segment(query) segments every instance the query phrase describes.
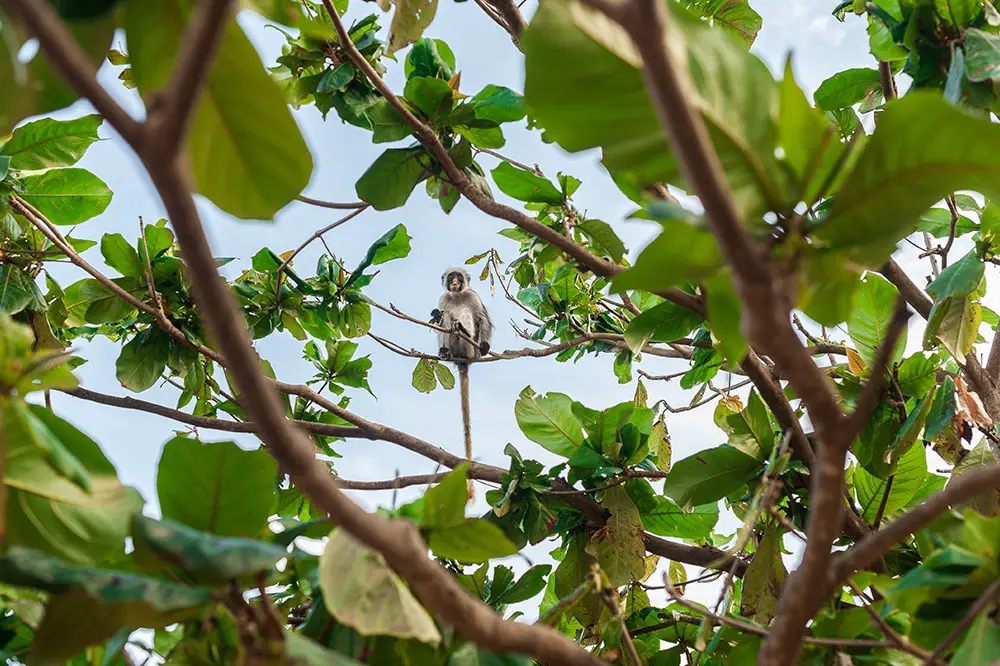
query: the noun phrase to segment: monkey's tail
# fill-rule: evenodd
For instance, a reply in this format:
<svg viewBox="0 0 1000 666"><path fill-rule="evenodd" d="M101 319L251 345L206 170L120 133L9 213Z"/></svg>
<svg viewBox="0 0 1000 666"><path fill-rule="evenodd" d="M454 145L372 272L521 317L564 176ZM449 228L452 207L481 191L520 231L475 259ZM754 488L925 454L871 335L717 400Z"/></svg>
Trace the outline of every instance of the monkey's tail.
<svg viewBox="0 0 1000 666"><path fill-rule="evenodd" d="M459 379L461 399L461 406L464 436L464 445L465 457L471 464L472 458L471 413L470 407L469 388L469 363L458 363ZM475 495L474 482L469 478L467 487L469 501L473 500Z"/></svg>

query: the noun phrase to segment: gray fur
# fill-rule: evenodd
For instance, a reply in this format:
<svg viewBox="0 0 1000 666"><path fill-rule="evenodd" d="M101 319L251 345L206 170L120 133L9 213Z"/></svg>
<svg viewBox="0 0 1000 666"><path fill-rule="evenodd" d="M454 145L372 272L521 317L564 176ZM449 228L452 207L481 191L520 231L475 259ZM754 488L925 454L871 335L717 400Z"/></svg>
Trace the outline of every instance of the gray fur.
<svg viewBox="0 0 1000 666"><path fill-rule="evenodd" d="M452 359L456 361L473 360L481 356L483 344L488 351L492 339L493 326L487 311L479 296L470 286L470 276L463 268L448 268L441 278L445 290L439 300L438 309L441 314L441 326L450 330L454 328L456 324L460 324L466 335L475 341L476 345L471 344L465 337L452 333L438 332L440 349L447 349ZM459 292L449 291L448 278L453 273L458 273L463 277L462 288Z"/></svg>

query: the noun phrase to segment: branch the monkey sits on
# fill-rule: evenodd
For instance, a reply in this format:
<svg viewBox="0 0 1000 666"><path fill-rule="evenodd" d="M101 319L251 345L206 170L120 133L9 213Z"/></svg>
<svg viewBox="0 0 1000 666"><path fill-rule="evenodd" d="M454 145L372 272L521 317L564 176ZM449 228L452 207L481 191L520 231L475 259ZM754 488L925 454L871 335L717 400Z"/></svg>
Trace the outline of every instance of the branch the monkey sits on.
<svg viewBox="0 0 1000 666"><path fill-rule="evenodd" d="M489 353L493 329L490 317L478 294L470 287L470 275L462 268L449 268L441 278L445 290L439 299L438 308L432 310L431 321L449 331L439 333L439 356L456 364L459 374L465 449L465 456L471 463L472 455L468 370L469 362ZM474 494L473 482L469 479L468 490L470 500Z"/></svg>

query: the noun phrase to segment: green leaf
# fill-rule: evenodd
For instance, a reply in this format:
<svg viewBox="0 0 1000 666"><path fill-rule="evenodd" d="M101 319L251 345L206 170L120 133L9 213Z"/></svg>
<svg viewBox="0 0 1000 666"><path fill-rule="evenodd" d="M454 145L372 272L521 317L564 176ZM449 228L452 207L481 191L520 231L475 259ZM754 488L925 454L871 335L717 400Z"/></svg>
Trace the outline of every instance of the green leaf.
<svg viewBox="0 0 1000 666"><path fill-rule="evenodd" d="M977 17L981 10L982 0L933 0L939 14L957 28L965 28Z"/></svg>
<svg viewBox="0 0 1000 666"><path fill-rule="evenodd" d="M727 445L724 445L702 451L674 463L667 475L664 487L664 494L681 506L691 505L695 506L714 502L738 489L757 473L761 464L752 457Z"/></svg>
<svg viewBox="0 0 1000 666"><path fill-rule="evenodd" d="M532 666L535 662L529 658L514 654L496 654L479 647L474 643L466 643L451 654L448 660L448 666Z"/></svg>
<svg viewBox="0 0 1000 666"><path fill-rule="evenodd" d="M196 530L168 519L156 520L138 514L133 520L132 532L137 554L144 563L158 560L169 568L175 566L197 583L217 586L224 585L229 581L272 570L277 561L287 556L285 548L267 542L216 535Z"/></svg>
<svg viewBox="0 0 1000 666"><path fill-rule="evenodd" d="M747 344L742 334L740 324L742 308L742 302L735 291L731 276L727 273L721 273L705 280L707 318L713 334L718 341L718 349L730 367L736 367L743 359L747 351Z"/></svg>
<svg viewBox="0 0 1000 666"><path fill-rule="evenodd" d="M804 252L802 256L802 275L804 279L800 280L799 306L805 314L822 325L832 327L845 321L851 313L856 290L860 283L860 270L834 251L817 250Z"/></svg>
<svg viewBox="0 0 1000 666"><path fill-rule="evenodd" d="M876 273L868 273L863 279L854 296L854 305L847 322L848 332L859 354L868 366L872 366L878 351L884 339L893 315L898 292L895 287L881 275ZM891 357L891 361L901 360L906 340L905 328Z"/></svg>
<svg viewBox="0 0 1000 666"><path fill-rule="evenodd" d="M619 485L606 491L601 499L601 504L610 514L604 527L593 535L585 548L595 559L614 587L619 587L634 580L641 580L645 574L643 528L639 511L623 486Z"/></svg>
<svg viewBox="0 0 1000 666"><path fill-rule="evenodd" d="M412 77L407 81L404 92L406 99L414 105L428 118L433 120L451 111L453 99L453 92L447 81L430 77Z"/></svg>
<svg viewBox="0 0 1000 666"><path fill-rule="evenodd" d="M834 129L829 121L821 111L812 107L801 89L796 83L792 69L791 56L786 61L784 75L781 85L779 109L779 144L784 153L785 160L793 169L800 183L801 197L804 201L811 202L827 193L820 191L827 182L844 150L844 146L833 138Z"/></svg>
<svg viewBox="0 0 1000 666"><path fill-rule="evenodd" d="M448 367L442 363L435 363L433 367L434 369L434 373L444 389L449 390L453 389L455 384L455 380L454 376Z"/></svg>
<svg viewBox="0 0 1000 666"><path fill-rule="evenodd" d="M284 633L285 640L284 644L286 657L297 666L361 666L360 662L347 657L340 653L329 650L302 634L287 628Z"/></svg>
<svg viewBox="0 0 1000 666"><path fill-rule="evenodd" d="M390 55L420 39L424 31L431 23L435 15L437 7L437 0L395 0L395 12L394 12L390 28L390 35L386 51Z"/></svg>
<svg viewBox="0 0 1000 666"><path fill-rule="evenodd" d="M43 118L21 126L14 131L10 138L0 149L0 154L10 157L10 168L22 170L40 170L55 167L71 166L79 160L90 146L99 139L97 130L103 121L97 113L66 121L60 121L49 118Z"/></svg>
<svg viewBox="0 0 1000 666"><path fill-rule="evenodd" d="M492 523L481 519L466 519L453 525L431 528L428 532L428 546L435 555L442 558L455 560L461 563L474 564L486 562L491 559L513 555L518 552L518 548L508 540L501 529ZM465 489L463 484L463 495Z"/></svg>
<svg viewBox="0 0 1000 666"><path fill-rule="evenodd" d="M422 358L418 360L412 374L411 385L417 390L422 393L429 393L435 389L437 385L437 380L435 375L434 366L430 360Z"/></svg>
<svg viewBox="0 0 1000 666"><path fill-rule="evenodd" d="M96 279L86 278L67 287L65 291L64 303L70 314L76 315L75 310L80 310L80 319L90 323L98 324L117 321L135 312L135 308L117 295L108 290ZM131 293L135 293L140 287L137 278L125 277L111 279L115 284Z"/></svg>
<svg viewBox="0 0 1000 666"><path fill-rule="evenodd" d="M760 461L766 460L769 456L774 444L775 435L772 428L767 407L756 391L751 390L746 407L740 412L726 417L729 435L728 445Z"/></svg>
<svg viewBox="0 0 1000 666"><path fill-rule="evenodd" d="M514 166L503 160L491 173L497 186L502 192L515 199L527 202L547 203L555 205L562 205L564 197L562 193L549 181L543 177L529 171Z"/></svg>
<svg viewBox="0 0 1000 666"><path fill-rule="evenodd" d="M277 212L299 195L308 183L313 169L312 157L278 84L266 71L258 54L234 18L228 20L195 112L187 143L193 177L197 191L223 210L241 219L271 220ZM165 88L174 71L184 31L189 22L190 4L176 0L149 0L141 3L125 3L123 19L134 81L144 99Z"/></svg>
<svg viewBox="0 0 1000 666"><path fill-rule="evenodd" d="M748 48L752 45L762 25L762 18L750 5L748 0L681 0L681 4L694 13L710 21L712 25L735 38L739 42Z"/></svg>
<svg viewBox="0 0 1000 666"><path fill-rule="evenodd" d="M405 204L416 185L422 180L427 172L424 164L425 154L422 148L407 148L403 149L387 149L377 158L356 183L356 193L363 200L369 202L375 210L389 210Z"/></svg>
<svg viewBox="0 0 1000 666"><path fill-rule="evenodd" d="M571 153L601 146L607 168L633 176L639 186L663 182L686 188L678 163L667 145L664 132L650 102L643 79L638 56L625 32L595 11L563 0L542 3L520 41L526 60L525 98L549 137ZM689 99L704 118L740 210L746 214L767 208L782 209L787 199L784 173L775 158L777 85L764 63L744 50L721 30L715 30L668 2L667 9L674 14L670 46L677 51L677 62L686 62L692 86ZM595 94L594 82L600 82L599 94Z"/></svg>
<svg viewBox="0 0 1000 666"><path fill-rule="evenodd" d="M740 615L751 618L757 623L764 626L768 625L774 617L776 610L782 584L787 575L782 559L781 528L775 523L771 523L764 531L763 536L758 544L753 558L744 575L742 593L740 601Z"/></svg>
<svg viewBox="0 0 1000 666"><path fill-rule="evenodd" d="M532 566L513 585L509 587L496 599L490 599L496 603L511 604L523 602L535 596L546 587L546 577L552 569L552 565L545 564Z"/></svg>
<svg viewBox="0 0 1000 666"><path fill-rule="evenodd" d="M16 314L29 306L38 313L46 310L45 300L34 280L20 268L12 263L5 263L0 266L0 312L11 314Z"/></svg>
<svg viewBox="0 0 1000 666"><path fill-rule="evenodd" d="M609 224L597 219L588 219L577 225L577 228L585 234L597 248L608 254L615 263L620 263L626 251L624 244Z"/></svg>
<svg viewBox="0 0 1000 666"><path fill-rule="evenodd" d="M119 271L122 275L130 277L141 278L145 277L145 268L136 249L129 244L121 234L105 234L101 241L101 251L106 263L111 267Z"/></svg>
<svg viewBox="0 0 1000 666"><path fill-rule="evenodd" d="M900 390L906 395L915 396L922 396L932 389L936 382L936 373L940 365L941 359L936 355L931 355L929 359L924 353L915 353L900 364L896 373Z"/></svg>
<svg viewBox="0 0 1000 666"><path fill-rule="evenodd" d="M890 517L907 505L923 484L927 474L926 457L923 445L916 442L906 453L901 456L895 471L892 476L893 480L885 505L884 516ZM862 468L856 468L854 472L854 486L862 517L867 522L873 522L878 513L888 483L888 479L879 479Z"/></svg>
<svg viewBox="0 0 1000 666"><path fill-rule="evenodd" d="M902 98L888 103L868 144L838 192L828 219L814 231L814 237L832 247L849 249L852 257L868 266L880 266L895 248L898 241L913 232L920 216L933 204L956 190L977 190L991 197L1000 195L1000 129L987 120L970 116L945 101L936 93L913 91Z"/></svg>
<svg viewBox="0 0 1000 666"><path fill-rule="evenodd" d="M386 100L381 99L364 113L371 123L373 132L371 140L375 143L382 143L398 141L412 134L412 128Z"/></svg>
<svg viewBox="0 0 1000 666"><path fill-rule="evenodd" d="M920 218L916 231L926 231L936 238L945 239L951 234L951 213L947 209L939 208L929 208ZM973 220L965 216L959 216L955 225L955 237L957 238L977 230L978 226Z"/></svg>
<svg viewBox="0 0 1000 666"><path fill-rule="evenodd" d="M956 388L953 379L947 375L936 393L925 423L925 439L932 441L936 440L938 436L953 424L957 408L955 393Z"/></svg>
<svg viewBox="0 0 1000 666"><path fill-rule="evenodd" d="M715 239L708 230L683 221L661 222L663 230L638 256L634 266L621 273L613 282L614 289L619 292L628 289L642 289L653 293L690 281L701 280L712 276L722 264L721 254Z"/></svg>
<svg viewBox="0 0 1000 666"><path fill-rule="evenodd" d="M343 288L348 288L362 276L364 270L370 266L385 263L391 260L408 256L411 248L410 244L411 238L403 224L398 224L390 229L370 246L364 258L354 270Z"/></svg>
<svg viewBox="0 0 1000 666"><path fill-rule="evenodd" d="M468 501L467 478L467 464L463 464L448 474L437 484L427 490L423 499L423 516L420 526L430 528L444 528L456 525L465 520L464 510Z"/></svg>
<svg viewBox="0 0 1000 666"><path fill-rule="evenodd" d="M111 464L92 440L72 426L42 407L28 406L10 399L6 405L3 424L7 451L7 464L3 480L7 489L6 544L20 545L49 553L67 561L90 564L99 561L113 549L121 547L132 515L141 509L144 501L135 490L121 485Z"/></svg>
<svg viewBox="0 0 1000 666"><path fill-rule="evenodd" d="M981 305L970 297L964 298L948 298L934 305L930 314L924 336L923 345L926 350L936 346L936 341L940 341L952 355L961 358L970 352L976 339L981 321L982 311Z"/></svg>
<svg viewBox="0 0 1000 666"><path fill-rule="evenodd" d="M652 308L641 313L630 322L623 338L633 353L639 353L647 342L670 342L686 336L700 323L701 317L687 309L668 301L664 301Z"/></svg>
<svg viewBox="0 0 1000 666"><path fill-rule="evenodd" d="M320 93L326 93L338 90L343 90L355 77L355 69L351 64L346 62L325 71L316 87L316 91Z"/></svg>
<svg viewBox="0 0 1000 666"><path fill-rule="evenodd" d="M22 178L23 192L21 196L50 221L57 225L71 225L81 223L102 213L108 206L112 198L112 192L103 181L87 170L77 168L51 169L39 174L26 175Z"/></svg>
<svg viewBox="0 0 1000 666"><path fill-rule="evenodd" d="M444 41L435 39L421 38L413 46L406 58L404 72L407 78L415 76L428 76L450 80L455 74L456 59L449 46Z"/></svg>
<svg viewBox="0 0 1000 666"><path fill-rule="evenodd" d="M866 68L857 68L840 72L822 82L815 92L814 97L817 107L824 110L831 111L851 106L880 90L880 75L876 69Z"/></svg>
<svg viewBox="0 0 1000 666"><path fill-rule="evenodd" d="M970 82L977 82L989 80L1000 75L1000 38L994 35L975 28L971 28L966 31L966 39L965 46L966 50L965 73Z"/></svg>
<svg viewBox="0 0 1000 666"><path fill-rule="evenodd" d="M341 332L346 336L350 338L357 337L367 334L371 326L371 306L366 302L360 301L355 303L350 304L341 311Z"/></svg>
<svg viewBox="0 0 1000 666"><path fill-rule="evenodd" d="M983 280L985 272L985 264L979 257L976 251L972 250L959 260L951 264L941 272L939 276L926 287L926 292L938 302L950 297L964 297L975 291Z"/></svg>
<svg viewBox="0 0 1000 666"><path fill-rule="evenodd" d="M366 636L388 635L400 638L413 638L425 643L437 644L441 642L441 636L432 618L416 599L404 583L386 563L382 555L357 542L345 529L335 529L330 535L320 559L319 568L319 579L324 605L335 619Z"/></svg>
<svg viewBox="0 0 1000 666"><path fill-rule="evenodd" d="M522 96L506 87L489 84L471 99L474 104L474 114L477 119L491 121L496 123L513 122L521 120L526 115L526 105Z"/></svg>
<svg viewBox="0 0 1000 666"><path fill-rule="evenodd" d="M165 370L170 352L170 339L156 327L150 327L137 334L123 347L116 361L116 377L122 386L134 392L141 392L153 387Z"/></svg>
<svg viewBox="0 0 1000 666"><path fill-rule="evenodd" d="M657 505L654 510L642 514L642 524L647 531L660 536L673 538L698 540L706 538L711 534L719 518L719 511L717 502L696 506L689 511L684 511L668 498L664 497L657 497Z"/></svg>
<svg viewBox="0 0 1000 666"><path fill-rule="evenodd" d="M241 449L233 442L204 443L190 437L176 437L165 444L157 469L157 493L163 517L176 520L198 530L224 536L254 536L264 527L275 505L275 483L277 468L273 458L262 448L250 451Z"/></svg>
<svg viewBox="0 0 1000 666"><path fill-rule="evenodd" d="M0 556L0 580L9 584L47 590L52 593L43 619L36 629L31 651L31 664L61 664L85 647L103 642L122 629L157 628L183 620L195 610L211 602L211 589L183 586L171 582L128 572L71 565L43 553L14 545Z"/></svg>
<svg viewBox="0 0 1000 666"><path fill-rule="evenodd" d="M521 430L527 438L553 453L569 458L583 443L584 439L581 423L572 410L573 400L563 393L550 393L543 396L536 395L529 385L522 391L515 405L515 417Z"/></svg>

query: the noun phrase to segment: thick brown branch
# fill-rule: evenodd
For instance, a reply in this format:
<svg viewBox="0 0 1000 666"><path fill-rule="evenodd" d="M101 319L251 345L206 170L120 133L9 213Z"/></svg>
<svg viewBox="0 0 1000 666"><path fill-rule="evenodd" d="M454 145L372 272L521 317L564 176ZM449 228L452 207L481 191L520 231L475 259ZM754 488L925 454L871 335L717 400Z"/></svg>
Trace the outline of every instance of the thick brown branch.
<svg viewBox="0 0 1000 666"><path fill-rule="evenodd" d="M182 145L219 45L236 4L234 0L200 0L196 5L189 23L184 32L178 51L175 69L162 95L150 101L145 134L147 139L160 141L176 150Z"/></svg>
<svg viewBox="0 0 1000 666"><path fill-rule="evenodd" d="M13 8L18 18L40 39L44 36L43 46L46 57L56 71L79 95L88 99L100 115L131 145L142 138L141 124L133 119L101 86L97 80L97 69L49 3L38 0L7 0L4 4Z"/></svg>

